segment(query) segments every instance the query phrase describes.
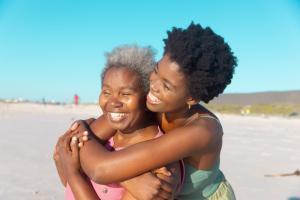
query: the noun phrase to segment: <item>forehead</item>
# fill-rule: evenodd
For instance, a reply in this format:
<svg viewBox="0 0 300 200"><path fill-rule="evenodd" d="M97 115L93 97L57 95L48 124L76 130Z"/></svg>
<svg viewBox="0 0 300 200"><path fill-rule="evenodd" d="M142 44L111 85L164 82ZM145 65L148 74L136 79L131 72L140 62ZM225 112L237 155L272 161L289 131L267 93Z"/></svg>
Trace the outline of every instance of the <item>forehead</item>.
<svg viewBox="0 0 300 200"><path fill-rule="evenodd" d="M165 79L172 83L174 86L181 85L186 81L184 73L183 74L180 70L180 67L176 62L172 61L168 55L165 55L158 63L157 69L159 73L160 76Z"/></svg>
<svg viewBox="0 0 300 200"><path fill-rule="evenodd" d="M105 74L103 81L103 85L107 85L113 87L117 87L115 86L122 87L127 87L134 88L139 87L139 83L140 77L138 73L126 67L119 67L121 68L115 67L111 67L113 68L108 69L106 73Z"/></svg>

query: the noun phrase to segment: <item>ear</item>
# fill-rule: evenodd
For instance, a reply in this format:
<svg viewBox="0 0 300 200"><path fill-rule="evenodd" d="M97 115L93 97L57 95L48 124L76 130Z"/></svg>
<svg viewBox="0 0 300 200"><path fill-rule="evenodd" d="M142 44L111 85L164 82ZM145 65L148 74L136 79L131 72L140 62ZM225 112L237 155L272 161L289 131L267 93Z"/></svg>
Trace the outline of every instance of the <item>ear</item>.
<svg viewBox="0 0 300 200"><path fill-rule="evenodd" d="M188 97L186 103L191 106L195 105L199 103L200 102L192 97Z"/></svg>

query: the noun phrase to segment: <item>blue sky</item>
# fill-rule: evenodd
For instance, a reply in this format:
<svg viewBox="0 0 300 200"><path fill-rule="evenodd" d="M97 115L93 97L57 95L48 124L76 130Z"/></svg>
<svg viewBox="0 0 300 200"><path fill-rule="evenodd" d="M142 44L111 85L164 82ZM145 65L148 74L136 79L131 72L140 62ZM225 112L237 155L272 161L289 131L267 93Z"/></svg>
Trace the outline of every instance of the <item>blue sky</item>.
<svg viewBox="0 0 300 200"><path fill-rule="evenodd" d="M186 27L193 21L204 26L209 26L217 33L224 37L238 58L239 63L231 85L226 89L225 93L240 92L271 91L293 90L300 89L300 0L272 0L266 1L254 0L250 1L182 0L141 1L135 0L120 1L114 0L101 1L57 0L0 0L0 98L21 98L35 100L47 99L68 102L72 101L73 94L78 93L83 102L97 102L100 86L100 75L104 62L104 53L118 45L136 43L140 45L152 45L157 51L157 60L161 57L163 49L163 43L162 39L166 37L166 31L174 27Z"/></svg>

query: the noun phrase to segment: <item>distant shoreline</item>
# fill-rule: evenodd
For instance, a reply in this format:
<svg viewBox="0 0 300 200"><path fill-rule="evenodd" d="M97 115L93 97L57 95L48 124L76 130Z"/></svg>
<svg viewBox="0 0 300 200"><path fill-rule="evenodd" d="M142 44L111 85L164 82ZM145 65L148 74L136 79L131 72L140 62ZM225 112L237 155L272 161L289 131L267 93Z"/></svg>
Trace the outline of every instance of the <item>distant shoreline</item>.
<svg viewBox="0 0 300 200"><path fill-rule="evenodd" d="M45 104L33 102L6 102L0 101L0 112L2 113L6 111L23 112L36 112L34 111L57 113L78 113L76 114L85 113L97 113L98 116L102 113L100 107L96 104L88 103L90 104L81 104L77 105L71 104L51 104L45 103ZM210 104L206 105L203 105L214 112L218 115L227 115L251 117L267 118L270 117L289 118L293 118L300 119L300 115L297 112L292 116L278 112L276 113L276 109L282 112L283 112L285 105L281 108L278 104L275 111L271 112L269 109L277 106L273 105L255 105L252 107L255 111L251 111L251 107L247 106L245 107L237 105L231 105ZM248 109L249 108L251 113L241 113L242 109ZM285 112L291 108L293 108L293 105L290 105L286 108ZM294 107L300 109L300 104ZM266 113L263 112L263 107L266 111ZM257 109L261 106L261 110Z"/></svg>

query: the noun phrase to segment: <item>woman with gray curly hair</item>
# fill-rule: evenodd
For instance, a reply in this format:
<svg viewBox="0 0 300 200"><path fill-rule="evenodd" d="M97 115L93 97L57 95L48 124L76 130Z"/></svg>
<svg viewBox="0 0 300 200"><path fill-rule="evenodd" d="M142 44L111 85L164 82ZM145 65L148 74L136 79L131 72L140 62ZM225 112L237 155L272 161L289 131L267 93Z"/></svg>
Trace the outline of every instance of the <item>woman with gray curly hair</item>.
<svg viewBox="0 0 300 200"><path fill-rule="evenodd" d="M102 86L99 101L103 114L100 118L106 121L106 126L101 125L101 130L93 130L97 137L103 139L109 139L106 144L106 148L111 151L117 151L137 143L153 139L162 135L157 123L153 114L146 109L146 95L149 89L149 76L155 67L154 53L151 47L139 47L135 45L125 45L116 48L106 55L106 63L101 76ZM77 199L97 199L106 200L135 199L115 180L113 174L106 184L98 184L92 180L87 179L81 170L79 159L80 155L76 144L77 138L73 136L71 144L71 149L60 148L58 144L59 155L56 155L56 165L62 182L66 187L66 200ZM177 176L178 186L183 179L180 175L180 163L176 162L168 166L168 170ZM166 173L162 168L151 172L155 175ZM116 131L113 137L107 138L107 132L112 132ZM91 155L84 155L86 160ZM60 141L64 140L63 136ZM114 171L111 173L118 173Z"/></svg>

